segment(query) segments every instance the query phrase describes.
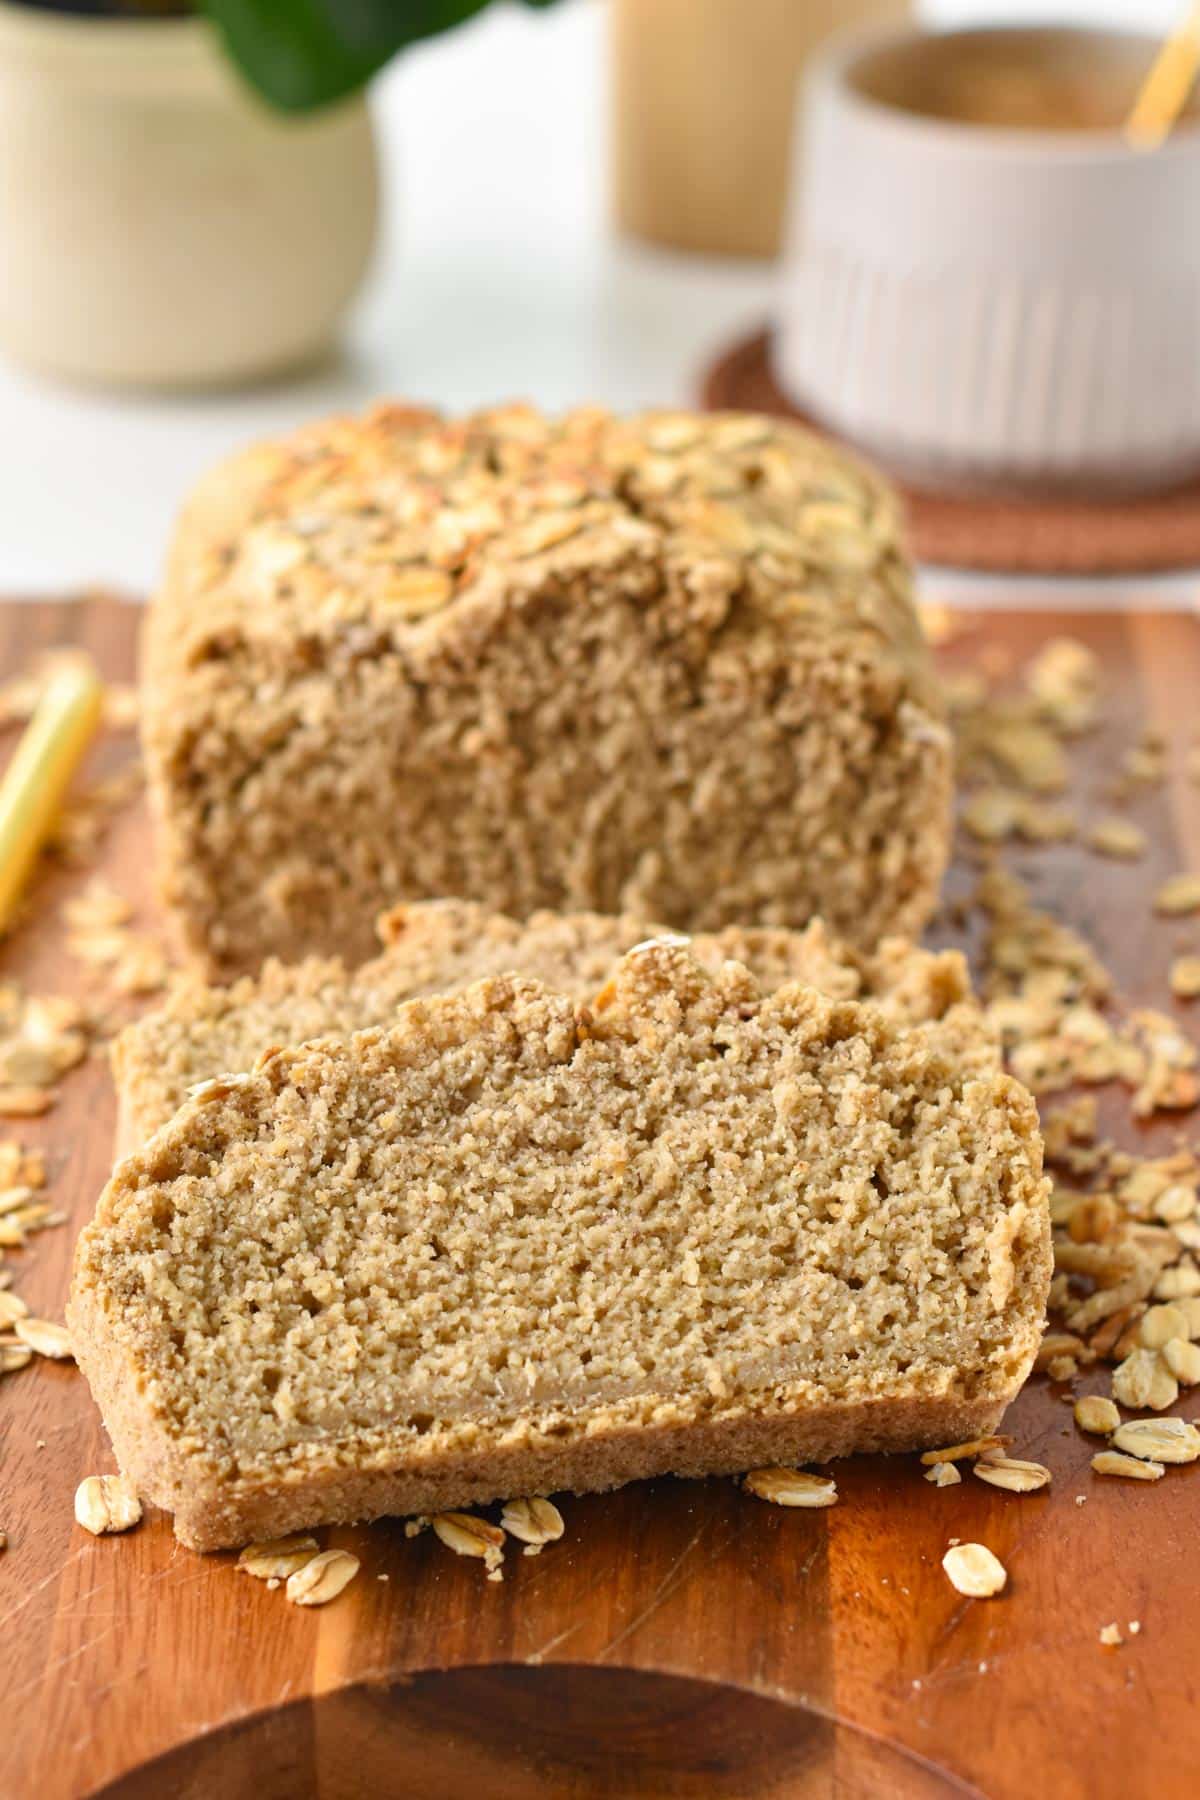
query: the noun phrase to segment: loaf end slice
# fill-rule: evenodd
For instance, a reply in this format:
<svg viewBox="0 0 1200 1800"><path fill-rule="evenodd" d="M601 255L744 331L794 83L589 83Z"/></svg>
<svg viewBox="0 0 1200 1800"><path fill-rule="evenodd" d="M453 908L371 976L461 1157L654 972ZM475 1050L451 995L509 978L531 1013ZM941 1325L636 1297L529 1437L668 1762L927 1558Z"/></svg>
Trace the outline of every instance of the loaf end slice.
<svg viewBox="0 0 1200 1800"><path fill-rule="evenodd" d="M268 963L260 975L213 987L190 975L163 1004L126 1028L113 1047L113 1069L119 1097L120 1151L133 1150L171 1117L193 1085L225 1073L247 1071L265 1050L388 1024L400 1004L412 998L456 989L488 975L525 974L580 1002L600 991L621 956L646 939L665 934L663 926L638 915L540 912L522 923L472 901L444 900L397 906L378 921L383 952L352 972L337 958L307 958L296 964ZM903 939L888 939L874 952L858 951L816 920L804 929L733 927L691 938L691 953L710 971L730 957L748 966L765 991L798 979L834 999L872 999L900 1022L942 1021L959 1036L964 1057L995 1060L993 1037L972 997L964 960L957 951L928 952Z"/></svg>
<svg viewBox="0 0 1200 1800"><path fill-rule="evenodd" d="M339 953L355 964L373 954L372 919L391 901L461 894L523 919L541 908L640 913L695 932L743 922L800 927L816 914L863 946L923 928L934 907L950 841L953 747L915 609L896 495L846 454L787 422L748 415L643 414L623 420L591 408L549 420L526 408L497 408L456 421L396 406L320 424L240 456L206 478L187 506L144 632L143 739L163 898L184 949L216 977L257 971L265 957Z"/></svg>
<svg viewBox="0 0 1200 1800"><path fill-rule="evenodd" d="M325 1522L466 1506L517 1493L597 1490L668 1472L693 1476L870 1450L906 1450L992 1427L1025 1378L1037 1349L1050 1271L1048 1215L1034 1102L1005 1074L965 1070L937 1026L902 1029L873 1007L829 1000L794 982L767 994L737 962L707 974L683 947L657 944L623 958L598 1004L587 1008L522 977L488 978L455 995L408 1003L391 1026L266 1056L251 1075L212 1084L116 1171L78 1245L69 1320L78 1359L101 1407L121 1466L148 1499L173 1511L180 1541L209 1550Z"/></svg>

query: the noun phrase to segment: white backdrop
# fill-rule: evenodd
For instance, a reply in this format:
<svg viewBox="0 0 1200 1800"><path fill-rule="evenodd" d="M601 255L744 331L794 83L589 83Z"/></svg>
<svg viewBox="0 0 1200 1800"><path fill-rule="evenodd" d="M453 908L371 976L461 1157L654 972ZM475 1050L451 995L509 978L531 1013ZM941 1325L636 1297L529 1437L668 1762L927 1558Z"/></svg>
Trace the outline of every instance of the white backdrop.
<svg viewBox="0 0 1200 1800"><path fill-rule="evenodd" d="M0 426L5 446L0 494L0 594L59 592L94 581L144 591L155 579L170 518L181 492L205 465L239 442L324 411L355 406L384 393L430 400L454 409L519 395L553 408L592 398L620 407L689 401L700 369L716 347L766 315L772 278L766 268L652 253L617 241L607 227L604 16L600 0L573 0L546 15L499 7L453 35L414 51L378 84L375 97L387 178L384 243L337 364L299 382L237 395L175 399L117 398L58 387L0 364ZM1049 15L1163 26L1180 12L1170 0L1058 0ZM1048 7L1023 0L933 0L924 10L939 21L1048 16Z"/></svg>

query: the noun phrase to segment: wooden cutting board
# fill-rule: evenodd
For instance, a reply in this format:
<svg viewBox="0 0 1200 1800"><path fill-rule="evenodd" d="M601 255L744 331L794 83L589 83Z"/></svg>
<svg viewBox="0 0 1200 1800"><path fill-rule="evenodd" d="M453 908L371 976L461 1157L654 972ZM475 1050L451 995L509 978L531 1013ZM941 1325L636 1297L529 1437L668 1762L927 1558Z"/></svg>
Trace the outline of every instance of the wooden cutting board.
<svg viewBox="0 0 1200 1800"><path fill-rule="evenodd" d="M1011 1496L974 1481L935 1491L912 1458L840 1464L838 1506L818 1513L786 1512L742 1495L731 1481L655 1482L608 1496L562 1500L567 1536L534 1560L509 1554L502 1586L425 1534L409 1541L397 1521L326 1534L362 1558L361 1577L327 1610L301 1611L234 1570L232 1556L199 1557L175 1547L167 1518L152 1516L125 1538L91 1539L72 1522L76 1482L114 1465L85 1384L72 1367L40 1362L0 1383L0 1520L10 1544L0 1561L0 1794L18 1800L88 1795L350 1799L355 1796L760 1796L806 1799L982 1794L996 1800L1194 1795L1200 1758L1199 1464L1152 1485L1098 1480L1060 1389L1037 1377L1009 1414L1017 1450L1054 1470L1049 1493ZM1200 933L1151 919L1149 893L1173 869L1200 866L1200 790L1184 781L1176 755L1171 782L1137 803L1152 849L1140 864L1103 863L1068 844L1017 856L1039 900L1086 930L1130 997L1164 1006L1170 947ZM1200 624L1185 616L1053 616L987 615L945 653L950 664L987 646L1015 661L1066 629L1102 655L1111 689L1104 728L1080 748L1081 796L1094 792L1140 723L1151 718L1181 750L1194 728L1200 681ZM49 1148L54 1197L73 1220L10 1258L33 1310L61 1317L73 1238L108 1175L114 1108L105 1065L97 1059L66 1080L53 1113L7 1133ZM0 609L0 666L12 671L40 644L82 641L114 678L131 675L136 621L128 608L94 602ZM79 967L65 956L52 908L83 876L51 871L38 883L30 922L3 948L0 978L74 992ZM101 858L102 873L141 905L140 922L151 926L148 828L139 805L118 818ZM939 1566L951 1536L988 1543L1010 1570L1008 1592L989 1603L960 1599ZM1142 1626L1115 1651L1098 1643L1102 1625ZM100 761L117 764L131 749L118 739L100 746ZM1170 1143L1173 1127L1142 1131L1142 1149ZM1127 1111L1109 1095L1112 1127L1128 1136Z"/></svg>

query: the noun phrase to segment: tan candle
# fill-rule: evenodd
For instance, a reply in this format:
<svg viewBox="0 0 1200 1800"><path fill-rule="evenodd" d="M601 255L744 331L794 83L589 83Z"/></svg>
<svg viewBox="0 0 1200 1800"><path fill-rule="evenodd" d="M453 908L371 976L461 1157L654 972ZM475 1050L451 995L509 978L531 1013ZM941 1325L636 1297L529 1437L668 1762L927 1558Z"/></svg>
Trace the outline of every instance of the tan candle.
<svg viewBox="0 0 1200 1800"><path fill-rule="evenodd" d="M613 0L613 120L615 216L621 230L670 247L716 253L770 256L778 251L797 83L807 53L837 29L904 21L912 11L908 0Z"/></svg>

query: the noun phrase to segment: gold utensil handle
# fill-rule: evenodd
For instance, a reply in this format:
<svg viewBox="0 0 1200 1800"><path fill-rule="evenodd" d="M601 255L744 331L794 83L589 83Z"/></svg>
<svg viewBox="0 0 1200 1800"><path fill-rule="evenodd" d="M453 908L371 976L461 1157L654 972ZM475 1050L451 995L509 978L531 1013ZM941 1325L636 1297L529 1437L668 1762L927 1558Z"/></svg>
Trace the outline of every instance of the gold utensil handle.
<svg viewBox="0 0 1200 1800"><path fill-rule="evenodd" d="M1136 149L1151 149L1162 143L1176 122L1188 99L1200 70L1200 4L1198 0L1183 23L1168 37L1146 76L1126 123L1125 134L1127 142Z"/></svg>
<svg viewBox="0 0 1200 1800"><path fill-rule="evenodd" d="M101 711L102 683L90 659L80 655L62 659L51 671L31 719L0 782L0 932L8 928L34 862L58 816L69 782L96 730Z"/></svg>

